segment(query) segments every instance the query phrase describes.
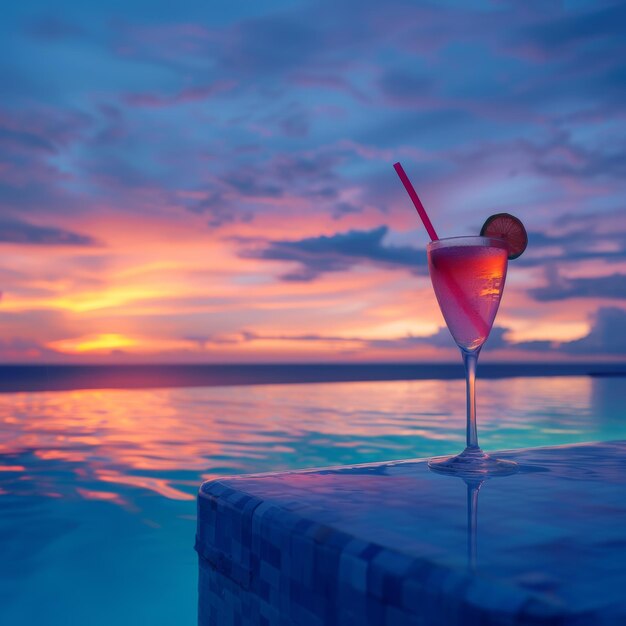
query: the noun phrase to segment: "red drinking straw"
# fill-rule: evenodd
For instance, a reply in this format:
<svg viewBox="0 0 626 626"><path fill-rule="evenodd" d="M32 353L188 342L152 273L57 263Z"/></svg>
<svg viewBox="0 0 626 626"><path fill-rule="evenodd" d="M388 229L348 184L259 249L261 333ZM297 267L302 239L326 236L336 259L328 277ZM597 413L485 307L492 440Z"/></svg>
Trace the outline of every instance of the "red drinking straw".
<svg viewBox="0 0 626 626"><path fill-rule="evenodd" d="M393 166L402 182L412 201L432 241L436 241L439 239L425 210L414 188L399 161ZM450 290L451 290L460 306L479 332L486 337L489 335L489 329L478 313L471 306L467 300L462 290L450 275L446 279Z"/></svg>
<svg viewBox="0 0 626 626"><path fill-rule="evenodd" d="M400 163L396 162L393 166L397 173L413 203L432 241L435 241L439 239L433 226L414 188Z"/></svg>

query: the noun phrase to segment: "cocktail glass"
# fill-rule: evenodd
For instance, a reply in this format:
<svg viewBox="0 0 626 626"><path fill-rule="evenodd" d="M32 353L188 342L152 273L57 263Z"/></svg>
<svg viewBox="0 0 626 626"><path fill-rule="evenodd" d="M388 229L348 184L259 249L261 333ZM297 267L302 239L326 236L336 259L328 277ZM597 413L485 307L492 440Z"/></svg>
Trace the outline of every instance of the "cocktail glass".
<svg viewBox="0 0 626 626"><path fill-rule="evenodd" d="M449 330L461 351L466 371L467 403L466 449L456 456L434 458L429 461L429 467L434 471L479 479L486 476L510 474L517 471L517 464L511 461L492 458L481 450L478 443L475 401L475 383L477 360L482 347L489 335L498 309L504 287L508 261L508 244L502 239L475 236L440 239L430 242L427 247L429 271L435 293Z"/></svg>

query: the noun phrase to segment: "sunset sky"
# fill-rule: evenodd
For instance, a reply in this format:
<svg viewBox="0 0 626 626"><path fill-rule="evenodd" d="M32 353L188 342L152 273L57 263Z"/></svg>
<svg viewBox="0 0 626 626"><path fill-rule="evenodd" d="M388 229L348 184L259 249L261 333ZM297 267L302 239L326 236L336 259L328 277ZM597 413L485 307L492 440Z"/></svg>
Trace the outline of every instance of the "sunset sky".
<svg viewBox="0 0 626 626"><path fill-rule="evenodd" d="M425 248L428 237L391 165L399 159L416 186L440 236L477 234L488 215L506 210L522 219L529 233L529 250L510 265L503 302L483 358L495 360L626 360L626 4L590 1L552 2L266 1L184 3L138 0L104 2L59 0L54 4L37 0L4 6L0 28L0 325L0 359L4 362L203 362L458 360L457 350L445 327L427 274Z"/></svg>

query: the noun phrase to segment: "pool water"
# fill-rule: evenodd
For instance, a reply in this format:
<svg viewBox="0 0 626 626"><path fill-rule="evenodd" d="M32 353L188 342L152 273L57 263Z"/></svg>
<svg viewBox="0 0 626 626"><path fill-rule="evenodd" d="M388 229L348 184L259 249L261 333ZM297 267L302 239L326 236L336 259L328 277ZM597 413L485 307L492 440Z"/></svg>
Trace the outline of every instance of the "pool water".
<svg viewBox="0 0 626 626"><path fill-rule="evenodd" d="M461 451L464 440L464 387L462 381L337 383L135 390L96 390L1 394L0 404L0 624L29 625L191 625L197 621L197 560L193 549L195 529L195 496L200 482L222 475L428 456ZM478 381L478 418L480 443L486 450L626 439L626 388L623 378L545 377Z"/></svg>

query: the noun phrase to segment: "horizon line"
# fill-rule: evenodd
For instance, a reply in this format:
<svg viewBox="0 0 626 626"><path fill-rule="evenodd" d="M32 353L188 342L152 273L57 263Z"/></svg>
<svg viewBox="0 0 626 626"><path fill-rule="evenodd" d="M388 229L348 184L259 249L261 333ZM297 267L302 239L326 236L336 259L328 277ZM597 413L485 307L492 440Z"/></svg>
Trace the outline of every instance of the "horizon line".
<svg viewBox="0 0 626 626"><path fill-rule="evenodd" d="M106 389L138 389L301 384L324 383L391 382L427 380L462 380L465 375L461 360L454 363L258 363L232 364L100 364L90 365L73 363L37 364L0 364L0 393L62 391ZM602 377L626 377L626 363L488 363L481 365L480 378L487 379L575 376Z"/></svg>

